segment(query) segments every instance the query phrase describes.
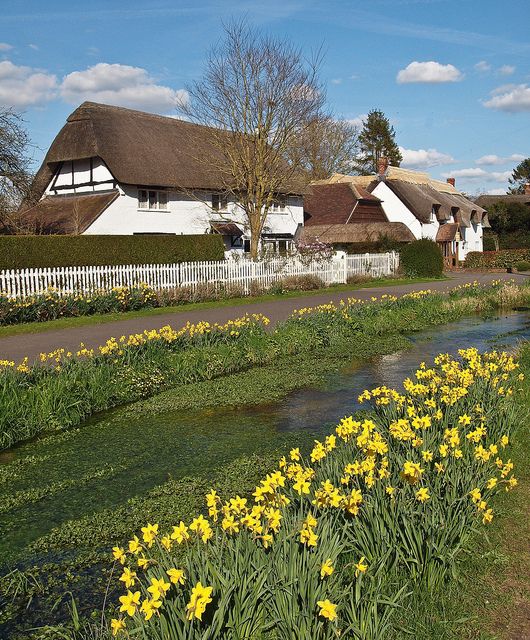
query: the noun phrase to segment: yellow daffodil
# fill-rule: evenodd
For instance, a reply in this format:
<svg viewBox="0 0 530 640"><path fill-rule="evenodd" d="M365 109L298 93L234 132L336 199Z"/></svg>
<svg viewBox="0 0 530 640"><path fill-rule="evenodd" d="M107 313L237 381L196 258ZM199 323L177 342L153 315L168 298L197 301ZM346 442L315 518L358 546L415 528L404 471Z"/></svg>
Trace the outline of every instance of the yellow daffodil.
<svg viewBox="0 0 530 640"><path fill-rule="evenodd" d="M211 595L213 591L213 587L203 587L200 581L192 589L191 597L189 602L186 606L187 611L186 616L190 621L196 618L202 621L202 616L207 606L212 600Z"/></svg>
<svg viewBox="0 0 530 640"><path fill-rule="evenodd" d="M183 585L185 581L185 570L181 569L172 568L166 571L166 572L170 579L171 583L175 584L179 584Z"/></svg>
<svg viewBox="0 0 530 640"><path fill-rule="evenodd" d="M327 599L316 603L319 608L319 615L331 621L335 620L337 618L337 614L336 610L338 606Z"/></svg>
<svg viewBox="0 0 530 640"><path fill-rule="evenodd" d="M129 568L125 567L122 574L119 579L120 581L124 582L125 587L128 588L134 585L136 578L137 574L133 571L132 572Z"/></svg>
<svg viewBox="0 0 530 640"><path fill-rule="evenodd" d="M120 596L119 600L121 603L120 612L124 612L131 616L135 616L136 610L140 603L140 599L141 595L139 590L133 593L129 590L128 590L126 595Z"/></svg>
<svg viewBox="0 0 530 640"><path fill-rule="evenodd" d="M332 566L332 561L329 557L321 566L320 574L321 578L322 579L323 579L327 576L329 576L333 573L334 569L333 564Z"/></svg>
<svg viewBox="0 0 530 640"><path fill-rule="evenodd" d="M368 567L368 566L365 561L365 557L363 556L362 556L359 561L359 562L354 565L356 570L355 573L355 577L357 577L361 574L363 574L367 571Z"/></svg>
<svg viewBox="0 0 530 640"><path fill-rule="evenodd" d="M114 559L118 561L122 564L124 564L126 559L126 555L124 549L116 546L112 550Z"/></svg>
<svg viewBox="0 0 530 640"><path fill-rule="evenodd" d="M126 629L126 625L124 620L120 618L121 619L111 619L111 624L112 634L113 636L117 636L120 631L124 631Z"/></svg>
<svg viewBox="0 0 530 640"><path fill-rule="evenodd" d="M430 499L430 496L427 488L420 488L416 493L415 495L417 500L420 502L424 503Z"/></svg>

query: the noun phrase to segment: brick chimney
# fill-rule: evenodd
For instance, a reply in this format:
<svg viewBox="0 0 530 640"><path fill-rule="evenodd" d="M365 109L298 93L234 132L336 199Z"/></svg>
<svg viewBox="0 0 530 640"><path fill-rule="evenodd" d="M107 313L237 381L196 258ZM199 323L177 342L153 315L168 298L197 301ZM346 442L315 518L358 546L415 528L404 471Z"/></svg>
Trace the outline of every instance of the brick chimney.
<svg viewBox="0 0 530 640"><path fill-rule="evenodd" d="M455 187L455 178L451 177L449 178L447 178L447 183Z"/></svg>
<svg viewBox="0 0 530 640"><path fill-rule="evenodd" d="M526 183L524 187L524 194L530 196L530 183Z"/></svg>
<svg viewBox="0 0 530 640"><path fill-rule="evenodd" d="M387 157L382 156L378 160L377 164L378 174L380 178L384 177L388 169L389 165L389 161Z"/></svg>

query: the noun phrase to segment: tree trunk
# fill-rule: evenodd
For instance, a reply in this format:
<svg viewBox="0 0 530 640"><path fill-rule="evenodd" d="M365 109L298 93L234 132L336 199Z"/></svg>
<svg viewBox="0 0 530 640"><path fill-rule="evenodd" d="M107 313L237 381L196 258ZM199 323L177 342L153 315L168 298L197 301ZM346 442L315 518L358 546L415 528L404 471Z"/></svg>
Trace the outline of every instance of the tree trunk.
<svg viewBox="0 0 530 640"><path fill-rule="evenodd" d="M260 234L255 231L256 230L251 229L250 252L250 256L252 260L257 260L259 247Z"/></svg>

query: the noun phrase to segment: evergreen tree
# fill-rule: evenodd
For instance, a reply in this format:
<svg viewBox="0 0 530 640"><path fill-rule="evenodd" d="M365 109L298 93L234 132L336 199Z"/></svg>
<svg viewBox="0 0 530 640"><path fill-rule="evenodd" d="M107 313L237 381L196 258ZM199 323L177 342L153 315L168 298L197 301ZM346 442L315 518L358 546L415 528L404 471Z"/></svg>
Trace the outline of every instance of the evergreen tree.
<svg viewBox="0 0 530 640"><path fill-rule="evenodd" d="M530 184L530 157L519 163L512 173L512 177L508 180L511 186L509 190L509 194L524 194L526 184Z"/></svg>
<svg viewBox="0 0 530 640"><path fill-rule="evenodd" d="M373 109L369 112L359 136L359 144L360 152L355 163L355 169L361 174L366 174L377 173L379 159L382 157L387 157L391 166L399 166L403 158L398 146L395 141L395 130L387 118L382 111Z"/></svg>

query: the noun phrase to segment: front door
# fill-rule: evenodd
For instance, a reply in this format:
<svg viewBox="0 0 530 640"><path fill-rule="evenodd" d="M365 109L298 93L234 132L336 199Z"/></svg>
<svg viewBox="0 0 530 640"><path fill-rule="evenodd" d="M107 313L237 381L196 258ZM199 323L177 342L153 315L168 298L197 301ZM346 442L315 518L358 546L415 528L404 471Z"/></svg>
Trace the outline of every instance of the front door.
<svg viewBox="0 0 530 640"><path fill-rule="evenodd" d="M458 268L459 261L458 258L458 242L454 241L439 242L439 244L442 252L444 264L444 269L450 270Z"/></svg>

